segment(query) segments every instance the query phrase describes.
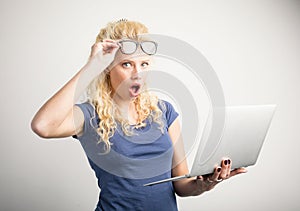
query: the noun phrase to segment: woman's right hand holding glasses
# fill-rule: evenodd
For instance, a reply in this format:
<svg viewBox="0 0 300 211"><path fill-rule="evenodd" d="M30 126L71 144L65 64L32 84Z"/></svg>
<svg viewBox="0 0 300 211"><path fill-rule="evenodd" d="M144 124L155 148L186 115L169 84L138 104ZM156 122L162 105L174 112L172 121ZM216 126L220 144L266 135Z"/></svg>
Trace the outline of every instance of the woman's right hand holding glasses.
<svg viewBox="0 0 300 211"><path fill-rule="evenodd" d="M101 62L101 66L103 65L106 67L111 64L115 57L115 55L117 51L119 48L119 46L116 41L110 39L106 39L102 41L104 42L98 42L94 44L91 48L91 52L90 55L89 60L97 60Z"/></svg>

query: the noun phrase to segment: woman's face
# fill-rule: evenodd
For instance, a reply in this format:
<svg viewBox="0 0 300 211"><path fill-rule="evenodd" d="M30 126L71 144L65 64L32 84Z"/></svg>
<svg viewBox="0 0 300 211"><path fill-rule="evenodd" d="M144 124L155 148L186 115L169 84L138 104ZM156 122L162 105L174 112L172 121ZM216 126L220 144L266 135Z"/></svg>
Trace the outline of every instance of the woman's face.
<svg viewBox="0 0 300 211"><path fill-rule="evenodd" d="M146 77L146 71L149 69L151 61L151 57L147 55L125 55L118 52L114 64L113 68L109 71L110 77L110 81L112 86L113 94L113 98L126 101L130 100L136 97L143 91L143 87L145 83Z"/></svg>

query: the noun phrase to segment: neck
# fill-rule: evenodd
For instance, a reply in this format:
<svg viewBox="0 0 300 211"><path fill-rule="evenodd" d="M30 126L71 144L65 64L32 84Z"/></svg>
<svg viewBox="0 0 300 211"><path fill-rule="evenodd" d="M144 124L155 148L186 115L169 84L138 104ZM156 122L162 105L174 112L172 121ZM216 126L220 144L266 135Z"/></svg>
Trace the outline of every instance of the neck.
<svg viewBox="0 0 300 211"><path fill-rule="evenodd" d="M128 120L130 124L135 124L137 120L137 114L134 103L133 99L126 101L119 99L114 99L115 102L118 106L118 110L119 108L120 113L123 118Z"/></svg>

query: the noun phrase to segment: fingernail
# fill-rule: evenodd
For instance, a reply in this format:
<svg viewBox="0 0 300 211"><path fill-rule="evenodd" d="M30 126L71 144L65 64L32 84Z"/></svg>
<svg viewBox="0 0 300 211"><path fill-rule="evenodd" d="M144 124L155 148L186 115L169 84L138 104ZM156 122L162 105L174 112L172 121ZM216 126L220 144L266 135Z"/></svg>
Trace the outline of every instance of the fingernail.
<svg viewBox="0 0 300 211"><path fill-rule="evenodd" d="M229 160L228 158L228 164L232 163L231 162L230 158Z"/></svg>
<svg viewBox="0 0 300 211"><path fill-rule="evenodd" d="M224 165L227 165L227 162L229 161L225 160L224 163Z"/></svg>
<svg viewBox="0 0 300 211"><path fill-rule="evenodd" d="M221 167L218 167L217 170L217 172L220 172L221 171Z"/></svg>

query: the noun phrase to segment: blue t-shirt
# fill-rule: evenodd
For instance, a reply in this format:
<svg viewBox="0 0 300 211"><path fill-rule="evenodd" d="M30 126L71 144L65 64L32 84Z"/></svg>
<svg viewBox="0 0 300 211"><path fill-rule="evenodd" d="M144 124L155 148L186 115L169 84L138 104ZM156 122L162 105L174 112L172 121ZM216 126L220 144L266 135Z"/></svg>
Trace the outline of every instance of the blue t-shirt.
<svg viewBox="0 0 300 211"><path fill-rule="evenodd" d="M172 211L177 210L177 204L172 182L168 182L153 186L143 186L144 184L158 180L169 178L171 177L172 160L173 154L172 142L168 133L168 129L172 122L177 118L178 114L170 103L166 101L160 101L159 106L163 113L162 118L164 123L163 134L158 124L149 118L145 120L147 124L144 128L136 128L132 125L133 135L129 136L125 135L118 124L114 134L110 139L111 144L111 148L109 152L105 154L104 146L103 142L99 142L100 138L96 131L100 120L93 106L89 103L78 104L77 106L83 111L84 117L84 122L83 133L80 137L73 136L79 140L98 179L98 185L101 190L97 206L96 211L105 210L105 211L120 210L134 210L149 211L157 210Z"/></svg>

